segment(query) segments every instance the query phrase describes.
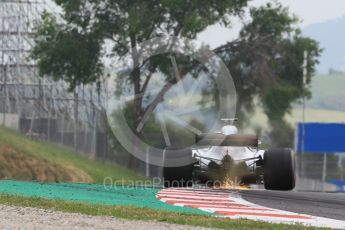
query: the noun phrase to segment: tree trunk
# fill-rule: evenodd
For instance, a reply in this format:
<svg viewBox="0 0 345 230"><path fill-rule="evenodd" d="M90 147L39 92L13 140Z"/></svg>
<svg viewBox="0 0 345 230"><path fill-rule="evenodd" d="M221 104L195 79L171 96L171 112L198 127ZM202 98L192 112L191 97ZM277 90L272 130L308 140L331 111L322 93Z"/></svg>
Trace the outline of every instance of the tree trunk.
<svg viewBox="0 0 345 230"><path fill-rule="evenodd" d="M138 56L136 39L135 35L132 34L130 37L131 41L132 54L133 66L133 70L131 73L131 78L133 82L134 87L134 91L133 112L134 112L133 123L132 131L133 131L135 136L139 137L141 133L137 131L137 127L140 123L143 111L142 108L142 97L139 97L135 95L140 95L141 91L140 82L141 72L140 72ZM132 150L132 154L130 154L128 163L129 168L137 170L138 166L139 160L136 158L133 153L137 150L134 147ZM137 146L137 144L135 140L133 140L133 146Z"/></svg>

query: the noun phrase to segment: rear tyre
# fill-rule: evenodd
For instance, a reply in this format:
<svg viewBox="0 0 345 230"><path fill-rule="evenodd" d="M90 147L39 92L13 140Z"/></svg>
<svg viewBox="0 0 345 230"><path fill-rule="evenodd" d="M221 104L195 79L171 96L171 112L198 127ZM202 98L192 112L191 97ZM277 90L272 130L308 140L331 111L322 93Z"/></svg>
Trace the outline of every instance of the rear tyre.
<svg viewBox="0 0 345 230"><path fill-rule="evenodd" d="M282 191L292 190L295 186L295 162L294 153L289 149L274 149L265 151L264 156L264 183L265 189L270 190L284 190Z"/></svg>
<svg viewBox="0 0 345 230"><path fill-rule="evenodd" d="M188 148L189 149L183 149L178 150L178 149L171 147L169 147L165 149L164 158L163 174L164 184L165 187L183 187L192 186L193 175L194 163L183 166L175 167L168 167L169 163L170 160L174 160L174 158L173 154L177 157L193 158L192 157L192 150ZM190 162L192 161L191 159Z"/></svg>

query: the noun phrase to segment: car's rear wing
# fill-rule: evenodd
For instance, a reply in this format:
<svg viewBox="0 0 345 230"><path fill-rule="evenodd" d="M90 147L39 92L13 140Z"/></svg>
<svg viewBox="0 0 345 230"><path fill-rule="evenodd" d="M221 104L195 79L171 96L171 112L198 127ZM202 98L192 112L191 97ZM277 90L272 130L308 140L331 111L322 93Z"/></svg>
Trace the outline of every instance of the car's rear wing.
<svg viewBox="0 0 345 230"><path fill-rule="evenodd" d="M258 147L259 143L259 141L256 135L240 135L236 134L232 135L226 135L219 133L206 133L204 134L196 135L196 145L199 146L222 146L251 147Z"/></svg>

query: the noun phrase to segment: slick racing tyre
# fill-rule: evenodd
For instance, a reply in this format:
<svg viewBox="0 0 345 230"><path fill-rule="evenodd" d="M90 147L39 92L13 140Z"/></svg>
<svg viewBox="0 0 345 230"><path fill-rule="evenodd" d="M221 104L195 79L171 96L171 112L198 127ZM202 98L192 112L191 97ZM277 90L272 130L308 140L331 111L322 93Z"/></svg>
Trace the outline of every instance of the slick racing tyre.
<svg viewBox="0 0 345 230"><path fill-rule="evenodd" d="M164 160L163 167L163 172L164 186L167 187L183 187L192 186L193 182L192 183L193 177L193 171L195 163L189 164L184 166L174 167L169 167L169 161L172 161L175 157L179 157L183 156L187 158L192 158L192 151L190 148L184 149L177 149L173 147L166 147L163 153L163 162ZM188 162L197 162L192 159Z"/></svg>
<svg viewBox="0 0 345 230"><path fill-rule="evenodd" d="M294 153L289 149L274 149L265 151L264 156L263 162L264 172L264 185L267 190L281 190L285 191L288 190L292 190L295 186L295 164Z"/></svg>

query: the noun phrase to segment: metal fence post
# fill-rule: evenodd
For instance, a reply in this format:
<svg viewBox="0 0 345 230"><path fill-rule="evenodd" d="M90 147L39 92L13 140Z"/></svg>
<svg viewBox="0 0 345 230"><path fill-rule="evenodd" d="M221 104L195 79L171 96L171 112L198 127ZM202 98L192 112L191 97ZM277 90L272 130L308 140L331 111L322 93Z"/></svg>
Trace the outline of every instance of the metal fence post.
<svg viewBox="0 0 345 230"><path fill-rule="evenodd" d="M149 147L147 147L146 150L146 174L145 172L146 177L150 177L150 164L149 151Z"/></svg>
<svg viewBox="0 0 345 230"><path fill-rule="evenodd" d="M323 162L323 166L322 177L322 181L324 182L326 181L327 171L327 153L324 153Z"/></svg>
<svg viewBox="0 0 345 230"><path fill-rule="evenodd" d="M74 92L74 123L75 121L74 126L74 149L77 154L78 150L78 95L77 88Z"/></svg>

